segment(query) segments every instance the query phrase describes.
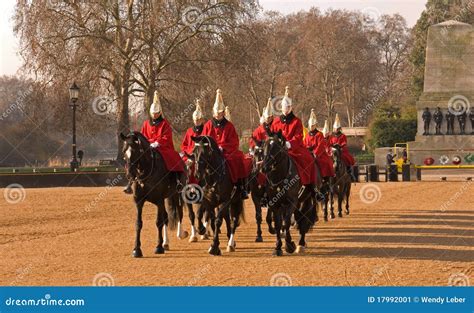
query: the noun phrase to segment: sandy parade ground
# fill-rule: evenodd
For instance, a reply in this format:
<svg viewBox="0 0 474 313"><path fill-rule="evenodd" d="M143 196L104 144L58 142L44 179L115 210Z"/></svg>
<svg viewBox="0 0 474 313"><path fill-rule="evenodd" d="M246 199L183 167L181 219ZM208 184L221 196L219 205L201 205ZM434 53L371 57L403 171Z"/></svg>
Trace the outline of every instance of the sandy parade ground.
<svg viewBox="0 0 474 313"><path fill-rule="evenodd" d="M305 255L271 256L275 240L264 225L264 243L255 243L256 228L253 203L246 201L246 222L236 231L237 250L233 253L225 252L225 239L221 240L223 255L219 257L210 256L207 252L210 241L189 242L177 239L174 233L171 239L171 249L163 255L154 255L157 237L155 223L156 209L148 203L144 210L144 227L142 233L142 249L145 257L137 260L131 257L134 242L135 208L131 197L123 194L120 187L25 189L18 200L0 202L0 285L65 285L84 286L96 284L133 285L323 285L353 286L384 285L394 286L421 285L446 286L472 284L474 271L474 183L466 182L439 182L355 184L351 198L351 215L326 222L319 221L307 238L308 246ZM185 212L185 229L189 231L189 220ZM5 196L8 190L0 189L1 194ZM293 229L293 235L297 240L297 232Z"/></svg>

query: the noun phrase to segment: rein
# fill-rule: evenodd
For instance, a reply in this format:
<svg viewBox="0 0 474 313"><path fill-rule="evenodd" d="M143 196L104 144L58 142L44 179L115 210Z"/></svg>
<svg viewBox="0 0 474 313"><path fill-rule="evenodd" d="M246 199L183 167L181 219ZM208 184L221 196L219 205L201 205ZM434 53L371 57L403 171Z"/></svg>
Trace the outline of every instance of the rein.
<svg viewBox="0 0 474 313"><path fill-rule="evenodd" d="M270 175L266 175L268 183L269 183L270 187L275 188L273 187L277 187L287 179L287 177L286 176L277 182L273 182L270 177ZM288 173L291 177L292 174L291 167L291 159L287 154L288 164ZM273 164L270 173L276 170L276 168ZM272 159L274 160L273 156Z"/></svg>
<svg viewBox="0 0 474 313"><path fill-rule="evenodd" d="M205 185L210 187L210 191L218 191L218 184L224 179L225 173L225 160L222 155L221 159L222 175L219 175L218 171L214 169L213 168L213 173L208 174L203 177ZM213 149L212 145L209 139L210 138L204 137L206 138L208 142L203 145L208 146L210 147L211 153L215 153L215 149ZM208 176L215 176L213 175L218 175L218 179L215 179L214 183L212 184L207 180L211 177ZM202 145L199 143L194 144L198 146ZM208 169L206 165L206 170Z"/></svg>
<svg viewBox="0 0 474 313"><path fill-rule="evenodd" d="M155 162L155 158L153 154L154 152L152 148L150 146L151 154L151 168L148 174L145 174L145 177L140 177L140 175L135 176L137 177L132 178L132 181L135 181L138 182L142 187L146 181L147 180L152 176L154 172ZM131 162L131 165L135 165L138 167L140 164L140 160L141 160L143 156L144 155L140 156L136 162ZM142 142L140 140L140 147L143 148L142 146Z"/></svg>

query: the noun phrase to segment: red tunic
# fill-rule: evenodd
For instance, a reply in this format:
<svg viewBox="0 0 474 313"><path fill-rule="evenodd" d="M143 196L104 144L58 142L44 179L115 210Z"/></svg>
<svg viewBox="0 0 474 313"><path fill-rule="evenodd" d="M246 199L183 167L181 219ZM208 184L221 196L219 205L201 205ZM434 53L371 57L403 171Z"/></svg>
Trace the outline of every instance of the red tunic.
<svg viewBox="0 0 474 313"><path fill-rule="evenodd" d="M338 144L341 148L341 156L342 160L346 166L351 166L355 165L355 160L353 156L350 153L347 147L347 138L345 134L341 133L338 135L334 134L330 137L329 141L331 145L333 145Z"/></svg>
<svg viewBox="0 0 474 313"><path fill-rule="evenodd" d="M311 150L316 157L316 161L321 172L321 177L333 177L335 174L334 168L333 161L328 152L328 143L321 132L317 131L316 133L309 132L307 136L305 137L304 142L306 148L311 148Z"/></svg>
<svg viewBox="0 0 474 313"><path fill-rule="evenodd" d="M303 140L303 126L301 120L294 116L287 124L279 117L275 118L271 127L272 132L277 132L281 129L283 135L292 146L288 152L290 156L296 164L302 185L315 184L316 182L316 172L314 164L314 160L309 151L304 147Z"/></svg>
<svg viewBox="0 0 474 313"><path fill-rule="evenodd" d="M227 164L228 169L230 173L231 179L234 184L240 179L247 177L250 172L247 162L244 161L244 156L243 152L239 150L239 139L234 126L230 121L226 120L219 126L214 126L213 120L209 120L204 126L201 136L211 136L223 150L223 154Z"/></svg>
<svg viewBox="0 0 474 313"><path fill-rule="evenodd" d="M157 142L160 144L157 148L164 160L166 168L170 171L176 171L180 172L184 171L184 165L178 153L174 149L172 135L172 130L170 125L168 121L163 118L157 125L153 126L148 119L143 124L141 131L142 134L147 138L150 143Z"/></svg>
<svg viewBox="0 0 474 313"><path fill-rule="evenodd" d="M267 133L264 124L261 124L253 131L252 136L252 137L249 142L249 147L253 149L255 146L256 145L253 139L254 138L259 141L265 141L267 138Z"/></svg>
<svg viewBox="0 0 474 313"><path fill-rule="evenodd" d="M193 152L194 146L194 142L191 137L197 137L201 135L202 129L200 133L198 130L197 132L195 127L190 127L185 134L180 148L182 152L183 152L187 153L182 157L183 161L186 162L188 158L186 154L191 155ZM196 184L198 183L197 179L196 179L194 174L195 172L195 165L193 164L188 174L188 179L189 183Z"/></svg>

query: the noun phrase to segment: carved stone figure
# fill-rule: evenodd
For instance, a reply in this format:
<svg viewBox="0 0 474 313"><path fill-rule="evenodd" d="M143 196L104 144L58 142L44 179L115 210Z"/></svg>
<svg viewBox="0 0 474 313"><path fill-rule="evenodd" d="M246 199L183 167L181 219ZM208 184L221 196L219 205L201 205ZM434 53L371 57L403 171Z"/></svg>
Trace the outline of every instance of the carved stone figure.
<svg viewBox="0 0 474 313"><path fill-rule="evenodd" d="M440 107L437 107L437 108L433 116L435 123L435 135L442 135L441 130L441 126L443 119L443 114L441 111Z"/></svg>
<svg viewBox="0 0 474 313"><path fill-rule="evenodd" d="M462 112L462 113L457 116L460 128L460 135L465 135L465 131L466 121L467 115L465 111Z"/></svg>
<svg viewBox="0 0 474 313"><path fill-rule="evenodd" d="M452 110L448 110L445 116L447 123L447 130L446 134L449 135L453 135L454 133L454 125L455 115L450 111Z"/></svg>
<svg viewBox="0 0 474 313"><path fill-rule="evenodd" d="M429 135L429 128L431 120L432 115L431 114L428 107L427 106L422 114L422 118L424 122L424 131L423 135Z"/></svg>

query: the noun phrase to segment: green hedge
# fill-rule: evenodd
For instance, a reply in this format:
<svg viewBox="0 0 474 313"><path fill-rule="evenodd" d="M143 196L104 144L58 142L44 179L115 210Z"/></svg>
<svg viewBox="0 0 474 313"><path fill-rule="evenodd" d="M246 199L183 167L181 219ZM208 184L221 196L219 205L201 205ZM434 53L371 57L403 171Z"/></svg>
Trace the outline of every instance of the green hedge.
<svg viewBox="0 0 474 313"><path fill-rule="evenodd" d="M415 137L417 130L417 123L416 119L396 119L382 118L374 121L371 126L370 130L371 134L371 138L369 140L369 144L372 149L383 147L392 147L396 143L403 143L413 141Z"/></svg>

